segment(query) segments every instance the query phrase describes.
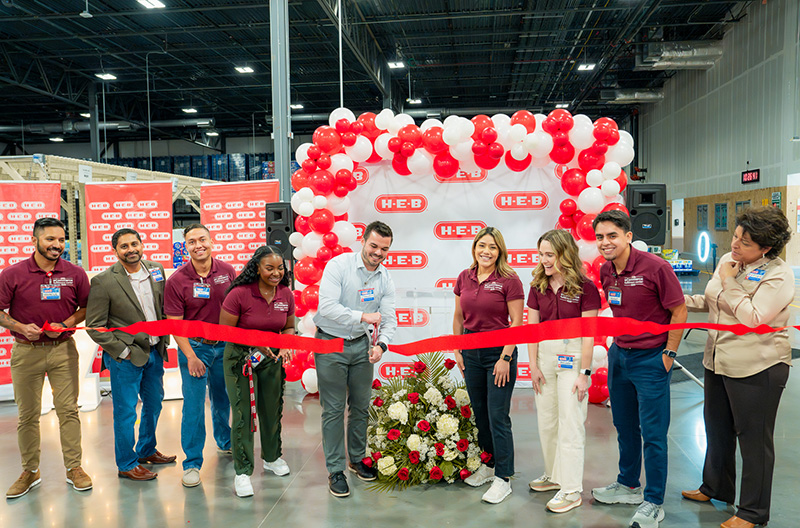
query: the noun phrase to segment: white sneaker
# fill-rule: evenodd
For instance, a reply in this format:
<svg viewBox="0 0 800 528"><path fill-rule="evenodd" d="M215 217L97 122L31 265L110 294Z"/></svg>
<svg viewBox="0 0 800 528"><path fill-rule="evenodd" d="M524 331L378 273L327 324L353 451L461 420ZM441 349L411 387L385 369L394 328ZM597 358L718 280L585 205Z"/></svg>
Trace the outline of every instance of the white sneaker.
<svg viewBox="0 0 800 528"><path fill-rule="evenodd" d="M578 492L566 492L560 489L556 494L546 505L547 509L555 513L564 513L578 507L582 504L581 494Z"/></svg>
<svg viewBox="0 0 800 528"><path fill-rule="evenodd" d="M490 468L485 465L481 464L478 470L464 480L465 483L473 487L477 487L491 481L494 477L494 468Z"/></svg>
<svg viewBox="0 0 800 528"><path fill-rule="evenodd" d="M631 520L629 526L631 528L658 528L659 523L664 519L665 513L661 505L656 505L645 500L638 508Z"/></svg>
<svg viewBox="0 0 800 528"><path fill-rule="evenodd" d="M237 496L242 497L248 497L253 496L254 492L249 475L243 474L241 475L236 475L234 482L234 486L235 490Z"/></svg>
<svg viewBox="0 0 800 528"><path fill-rule="evenodd" d="M630 488L615 481L611 484L605 487L592 489L592 494L596 501L606 504L619 504L617 503L638 505L644 501L642 487Z"/></svg>
<svg viewBox="0 0 800 528"><path fill-rule="evenodd" d="M271 462L263 461L263 465L264 469L272 472L278 476L284 476L290 474L290 469L286 461L279 457L275 461Z"/></svg>
<svg viewBox="0 0 800 528"><path fill-rule="evenodd" d="M200 476L199 470L196 468L190 468L185 470L182 478L182 483L184 487L194 487L199 485L201 481Z"/></svg>
<svg viewBox="0 0 800 528"><path fill-rule="evenodd" d="M499 477L494 477L494 481L489 489L482 497L483 501L495 504L502 502L506 497L510 495L512 491L510 483Z"/></svg>
<svg viewBox="0 0 800 528"><path fill-rule="evenodd" d="M529 484L530 489L537 492L543 492L555 490L559 490L561 486L550 479L550 477L544 474L536 479L532 480Z"/></svg>

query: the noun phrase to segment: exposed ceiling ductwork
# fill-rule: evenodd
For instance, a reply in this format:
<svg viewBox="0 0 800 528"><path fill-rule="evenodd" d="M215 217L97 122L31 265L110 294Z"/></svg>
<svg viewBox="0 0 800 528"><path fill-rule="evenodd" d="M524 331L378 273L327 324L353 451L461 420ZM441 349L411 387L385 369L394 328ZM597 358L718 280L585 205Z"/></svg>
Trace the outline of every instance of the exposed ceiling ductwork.
<svg viewBox="0 0 800 528"><path fill-rule="evenodd" d="M644 44L641 55L637 56L635 70L640 71L665 70L706 70L712 68L723 54L722 41L707 42L699 41L690 41L688 42L653 43Z"/></svg>
<svg viewBox="0 0 800 528"><path fill-rule="evenodd" d="M600 98L609 104L637 104L656 103L661 102L664 98L663 90L659 89L619 89L615 90L600 90Z"/></svg>
<svg viewBox="0 0 800 528"><path fill-rule="evenodd" d="M27 134L73 134L90 131L90 121L66 120L60 123L30 124L26 125L0 126L0 133L19 133L23 132ZM163 128L196 127L207 128L214 127L215 123L214 118L195 118L187 119L152 121L151 128ZM98 130L117 130L121 131L144 129L148 128L137 123L122 121L98 122Z"/></svg>

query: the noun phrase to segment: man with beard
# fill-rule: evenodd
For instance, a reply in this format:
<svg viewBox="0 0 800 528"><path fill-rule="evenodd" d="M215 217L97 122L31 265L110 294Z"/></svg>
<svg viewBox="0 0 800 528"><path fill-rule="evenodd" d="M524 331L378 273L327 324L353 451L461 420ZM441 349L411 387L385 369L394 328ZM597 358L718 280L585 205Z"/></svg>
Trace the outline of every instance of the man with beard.
<svg viewBox="0 0 800 528"><path fill-rule="evenodd" d="M103 361L110 374L113 406L115 454L119 477L135 480L152 480L158 475L140 464L163 464L175 462L176 456L165 456L156 449L156 427L161 410L164 393L163 384L163 363L167 358L166 350L168 337L156 337L141 333L133 335L121 331L103 332L88 330L90 337L103 348ZM124 327L138 322L164 319L162 309L165 280L164 270L160 264L142 259L143 248L140 236L135 230L124 228L114 233L111 240L118 262L92 279L86 315L86 327ZM139 397L142 401L138 443L134 445L135 436L136 408Z"/></svg>
<svg viewBox="0 0 800 528"><path fill-rule="evenodd" d="M71 332L46 332L41 329L46 321L54 327L64 328L73 327L84 320L89 292L89 280L83 269L60 258L65 248L65 228L62 222L53 218L40 218L34 224L32 241L36 248L31 258L10 266L0 274L0 310L0 325L10 330L15 340L10 364L15 400L18 407L18 443L22 460L23 473L7 492L7 499L19 497L41 482L39 467L40 457L40 425L41 401L44 378L47 374L53 392L54 404L59 421L60 437L64 462L67 469L66 481L80 492L92 488L92 480L82 469L81 427L77 403L80 384L78 352Z"/></svg>
<svg viewBox="0 0 800 528"><path fill-rule="evenodd" d="M350 492L344 473L346 460L350 458L347 467L361 480L371 481L377 478L375 470L362 462L366 452L367 426L374 364L380 360L397 328L395 309L395 287L387 269L381 265L387 255L393 239L392 229L384 223L376 221L366 226L362 241L362 250L358 253L344 253L330 260L326 266L320 283L318 311L313 321L318 327L316 337L320 339L344 338L343 353L315 355L322 412L322 430L323 446L329 478L329 492L336 497L347 497ZM346 403L349 407L347 430L347 459L345 455L344 415ZM375 340L369 339L369 328L372 324L375 328Z"/></svg>

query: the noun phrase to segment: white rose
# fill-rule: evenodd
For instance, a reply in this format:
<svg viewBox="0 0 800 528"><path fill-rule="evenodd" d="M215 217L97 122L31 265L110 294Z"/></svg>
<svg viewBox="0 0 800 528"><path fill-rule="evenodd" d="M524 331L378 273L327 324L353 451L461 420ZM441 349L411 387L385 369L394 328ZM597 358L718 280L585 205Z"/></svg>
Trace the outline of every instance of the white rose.
<svg viewBox="0 0 800 528"><path fill-rule="evenodd" d="M410 451L420 451L421 440L418 434L413 434L408 437L406 444Z"/></svg>

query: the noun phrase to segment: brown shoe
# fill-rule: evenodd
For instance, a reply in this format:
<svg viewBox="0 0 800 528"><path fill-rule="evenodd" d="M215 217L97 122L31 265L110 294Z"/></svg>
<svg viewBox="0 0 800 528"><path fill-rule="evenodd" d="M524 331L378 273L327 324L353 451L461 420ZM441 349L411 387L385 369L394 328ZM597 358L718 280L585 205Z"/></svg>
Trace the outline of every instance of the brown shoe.
<svg viewBox="0 0 800 528"><path fill-rule="evenodd" d="M72 485L75 490L80 491L88 490L92 488L92 481L88 474L85 473L83 469L80 466L75 468L67 470L66 482Z"/></svg>
<svg viewBox="0 0 800 528"><path fill-rule="evenodd" d="M703 493L698 489L697 490L683 491L681 493L683 497L689 500L700 502L707 502L711 500L711 498Z"/></svg>
<svg viewBox="0 0 800 528"><path fill-rule="evenodd" d="M20 476L8 490L6 495L7 499L11 499L19 497L25 494L41 482L40 472L38 469L34 472L24 470Z"/></svg>
<svg viewBox="0 0 800 528"><path fill-rule="evenodd" d="M154 453L147 457L143 458L139 458L139 463L160 464L166 464L175 462L177 457L176 455L168 456L164 455L156 450Z"/></svg>
<svg viewBox="0 0 800 528"><path fill-rule="evenodd" d="M749 522L737 517L738 516L734 516L722 523L721 522L720 528L754 528L755 524Z"/></svg>
<svg viewBox="0 0 800 528"><path fill-rule="evenodd" d="M121 478L127 478L132 480L141 481L152 480L157 477L157 473L152 472L140 465L128 471L119 471L117 475Z"/></svg>

